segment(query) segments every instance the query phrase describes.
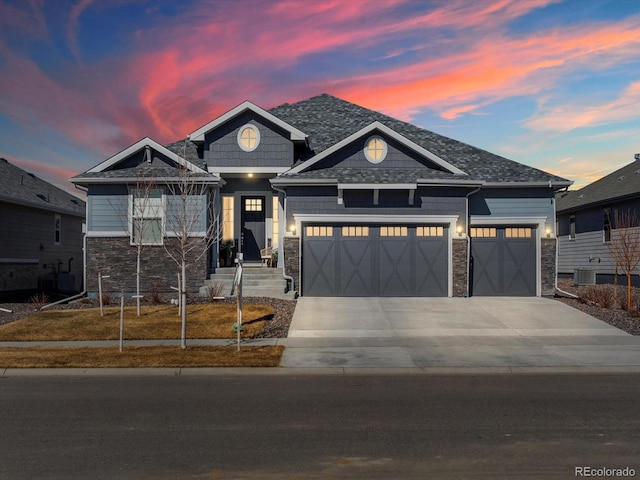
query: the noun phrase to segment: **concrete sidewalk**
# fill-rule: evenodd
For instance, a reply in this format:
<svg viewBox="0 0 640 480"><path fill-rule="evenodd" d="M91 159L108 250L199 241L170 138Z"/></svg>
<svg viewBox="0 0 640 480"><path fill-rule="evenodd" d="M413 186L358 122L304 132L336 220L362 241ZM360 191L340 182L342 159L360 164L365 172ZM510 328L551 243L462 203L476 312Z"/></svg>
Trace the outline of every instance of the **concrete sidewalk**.
<svg viewBox="0 0 640 480"><path fill-rule="evenodd" d="M298 302L281 364L285 368L391 368L402 369L465 368L496 369L523 368L542 369L557 368L574 369L584 367L640 371L640 337L635 337L555 300L542 298L484 297L462 298L322 298L302 297Z"/></svg>
<svg viewBox="0 0 640 480"><path fill-rule="evenodd" d="M563 373L640 373L640 337L630 335L556 300L540 298L491 298L485 297L463 298L332 298L302 297L298 301L288 338L242 340L242 346L285 345L281 368L236 369L224 368L110 369L0 369L0 376L33 375L141 375L288 374L359 374L396 373L400 374ZM92 341L88 342L2 342L0 347L70 346L107 346L117 348L118 341ZM125 341L125 346L180 345L180 340L146 341ZM188 345L236 345L236 339L189 340Z"/></svg>

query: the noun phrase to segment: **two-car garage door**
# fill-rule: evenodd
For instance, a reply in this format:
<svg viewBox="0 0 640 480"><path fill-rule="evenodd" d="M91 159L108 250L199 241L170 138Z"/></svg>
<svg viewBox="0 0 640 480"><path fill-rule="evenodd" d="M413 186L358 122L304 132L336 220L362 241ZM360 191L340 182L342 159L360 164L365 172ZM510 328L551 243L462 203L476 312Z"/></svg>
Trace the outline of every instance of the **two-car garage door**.
<svg viewBox="0 0 640 480"><path fill-rule="evenodd" d="M352 225L324 224L320 225L305 225L303 229L302 278L303 296L448 296L448 227L441 225Z"/></svg>

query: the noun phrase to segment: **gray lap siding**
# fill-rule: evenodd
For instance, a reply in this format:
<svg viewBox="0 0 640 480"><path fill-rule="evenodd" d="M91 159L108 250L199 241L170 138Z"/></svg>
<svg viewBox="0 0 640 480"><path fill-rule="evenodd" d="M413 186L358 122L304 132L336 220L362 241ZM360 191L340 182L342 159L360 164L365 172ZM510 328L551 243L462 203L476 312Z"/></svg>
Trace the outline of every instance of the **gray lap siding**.
<svg viewBox="0 0 640 480"><path fill-rule="evenodd" d="M55 243L55 212L11 204L2 204L0 208L0 258L5 259L0 264L0 292L34 290L47 281L54 279L55 274L67 272L70 265L71 273L75 275L75 289L79 291L82 286L83 264L82 239L82 218L70 215L60 214L61 222L60 243ZM32 260L36 263L21 263L17 260Z"/></svg>
<svg viewBox="0 0 640 480"><path fill-rule="evenodd" d="M265 120L252 112L247 112L208 133L205 137L204 159L210 167L290 167L293 163L293 143L289 138L289 134L279 127ZM239 147L237 139L238 131L246 124L252 124L260 131L260 141L258 147L250 152L245 152Z"/></svg>
<svg viewBox="0 0 640 480"><path fill-rule="evenodd" d="M355 191L345 191L343 204L339 204L337 200L337 187L287 187L287 224L292 223L294 219L293 214L324 214L397 215L400 219L401 215L457 215L462 222L465 217L465 195L461 192L458 197L448 191L452 196L440 195L438 190L442 191L447 189L423 188L418 188L414 198L414 205L409 205L409 194L407 190L391 191L380 191L379 205L373 205L373 190Z"/></svg>

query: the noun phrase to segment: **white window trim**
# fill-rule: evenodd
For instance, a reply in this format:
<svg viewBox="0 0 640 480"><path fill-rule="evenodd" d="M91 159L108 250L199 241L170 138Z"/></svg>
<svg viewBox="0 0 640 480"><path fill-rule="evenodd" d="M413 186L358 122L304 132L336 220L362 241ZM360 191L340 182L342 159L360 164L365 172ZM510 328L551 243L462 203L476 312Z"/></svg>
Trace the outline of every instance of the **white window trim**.
<svg viewBox="0 0 640 480"><path fill-rule="evenodd" d="M162 206L162 210L159 217L161 221L161 231L162 239L161 243L142 243L143 246L160 246L164 245L164 237L168 236L166 232L166 211L167 203L166 194L164 190L161 196ZM133 206L133 193L128 193L128 222L129 230L128 235L130 239L130 246L136 246L137 244L134 239L134 229ZM159 218L157 217L149 217L152 218ZM118 234L113 236L119 236Z"/></svg>
<svg viewBox="0 0 640 480"><path fill-rule="evenodd" d="M370 163L375 164L379 164L384 161L387 155L388 151L388 147L387 143L381 136L377 135L372 135L365 140L364 153L365 157ZM379 159L375 159L369 155L369 144L375 140L380 140L382 147L382 153Z"/></svg>
<svg viewBox="0 0 640 480"><path fill-rule="evenodd" d="M62 228L61 215L59 214L54 214L54 245L61 245L62 232Z"/></svg>
<svg viewBox="0 0 640 480"><path fill-rule="evenodd" d="M243 151L247 152L251 152L257 149L260 144L261 140L260 130L256 126L252 124L245 124L238 130L237 137L237 141L238 145ZM251 129L256 135L256 142L254 147L252 148L247 147L243 144L241 136L243 131L248 128Z"/></svg>

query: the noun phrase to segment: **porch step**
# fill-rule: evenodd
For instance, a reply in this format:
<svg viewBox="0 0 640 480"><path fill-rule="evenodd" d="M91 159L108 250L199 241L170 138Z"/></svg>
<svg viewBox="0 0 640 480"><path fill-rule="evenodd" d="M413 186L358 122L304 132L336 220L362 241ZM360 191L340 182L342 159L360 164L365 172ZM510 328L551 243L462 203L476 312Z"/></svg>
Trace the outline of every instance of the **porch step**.
<svg viewBox="0 0 640 480"><path fill-rule="evenodd" d="M295 297L295 292L283 293L287 283L282 274L282 269L256 266L245 266L243 273L243 296L269 297L293 300ZM210 275L208 279L204 281L204 285L200 289L200 296L208 296L209 288L214 285L222 283L223 285L222 296L230 296L231 290L235 276L235 267L229 267L227 268L217 268L215 274Z"/></svg>

